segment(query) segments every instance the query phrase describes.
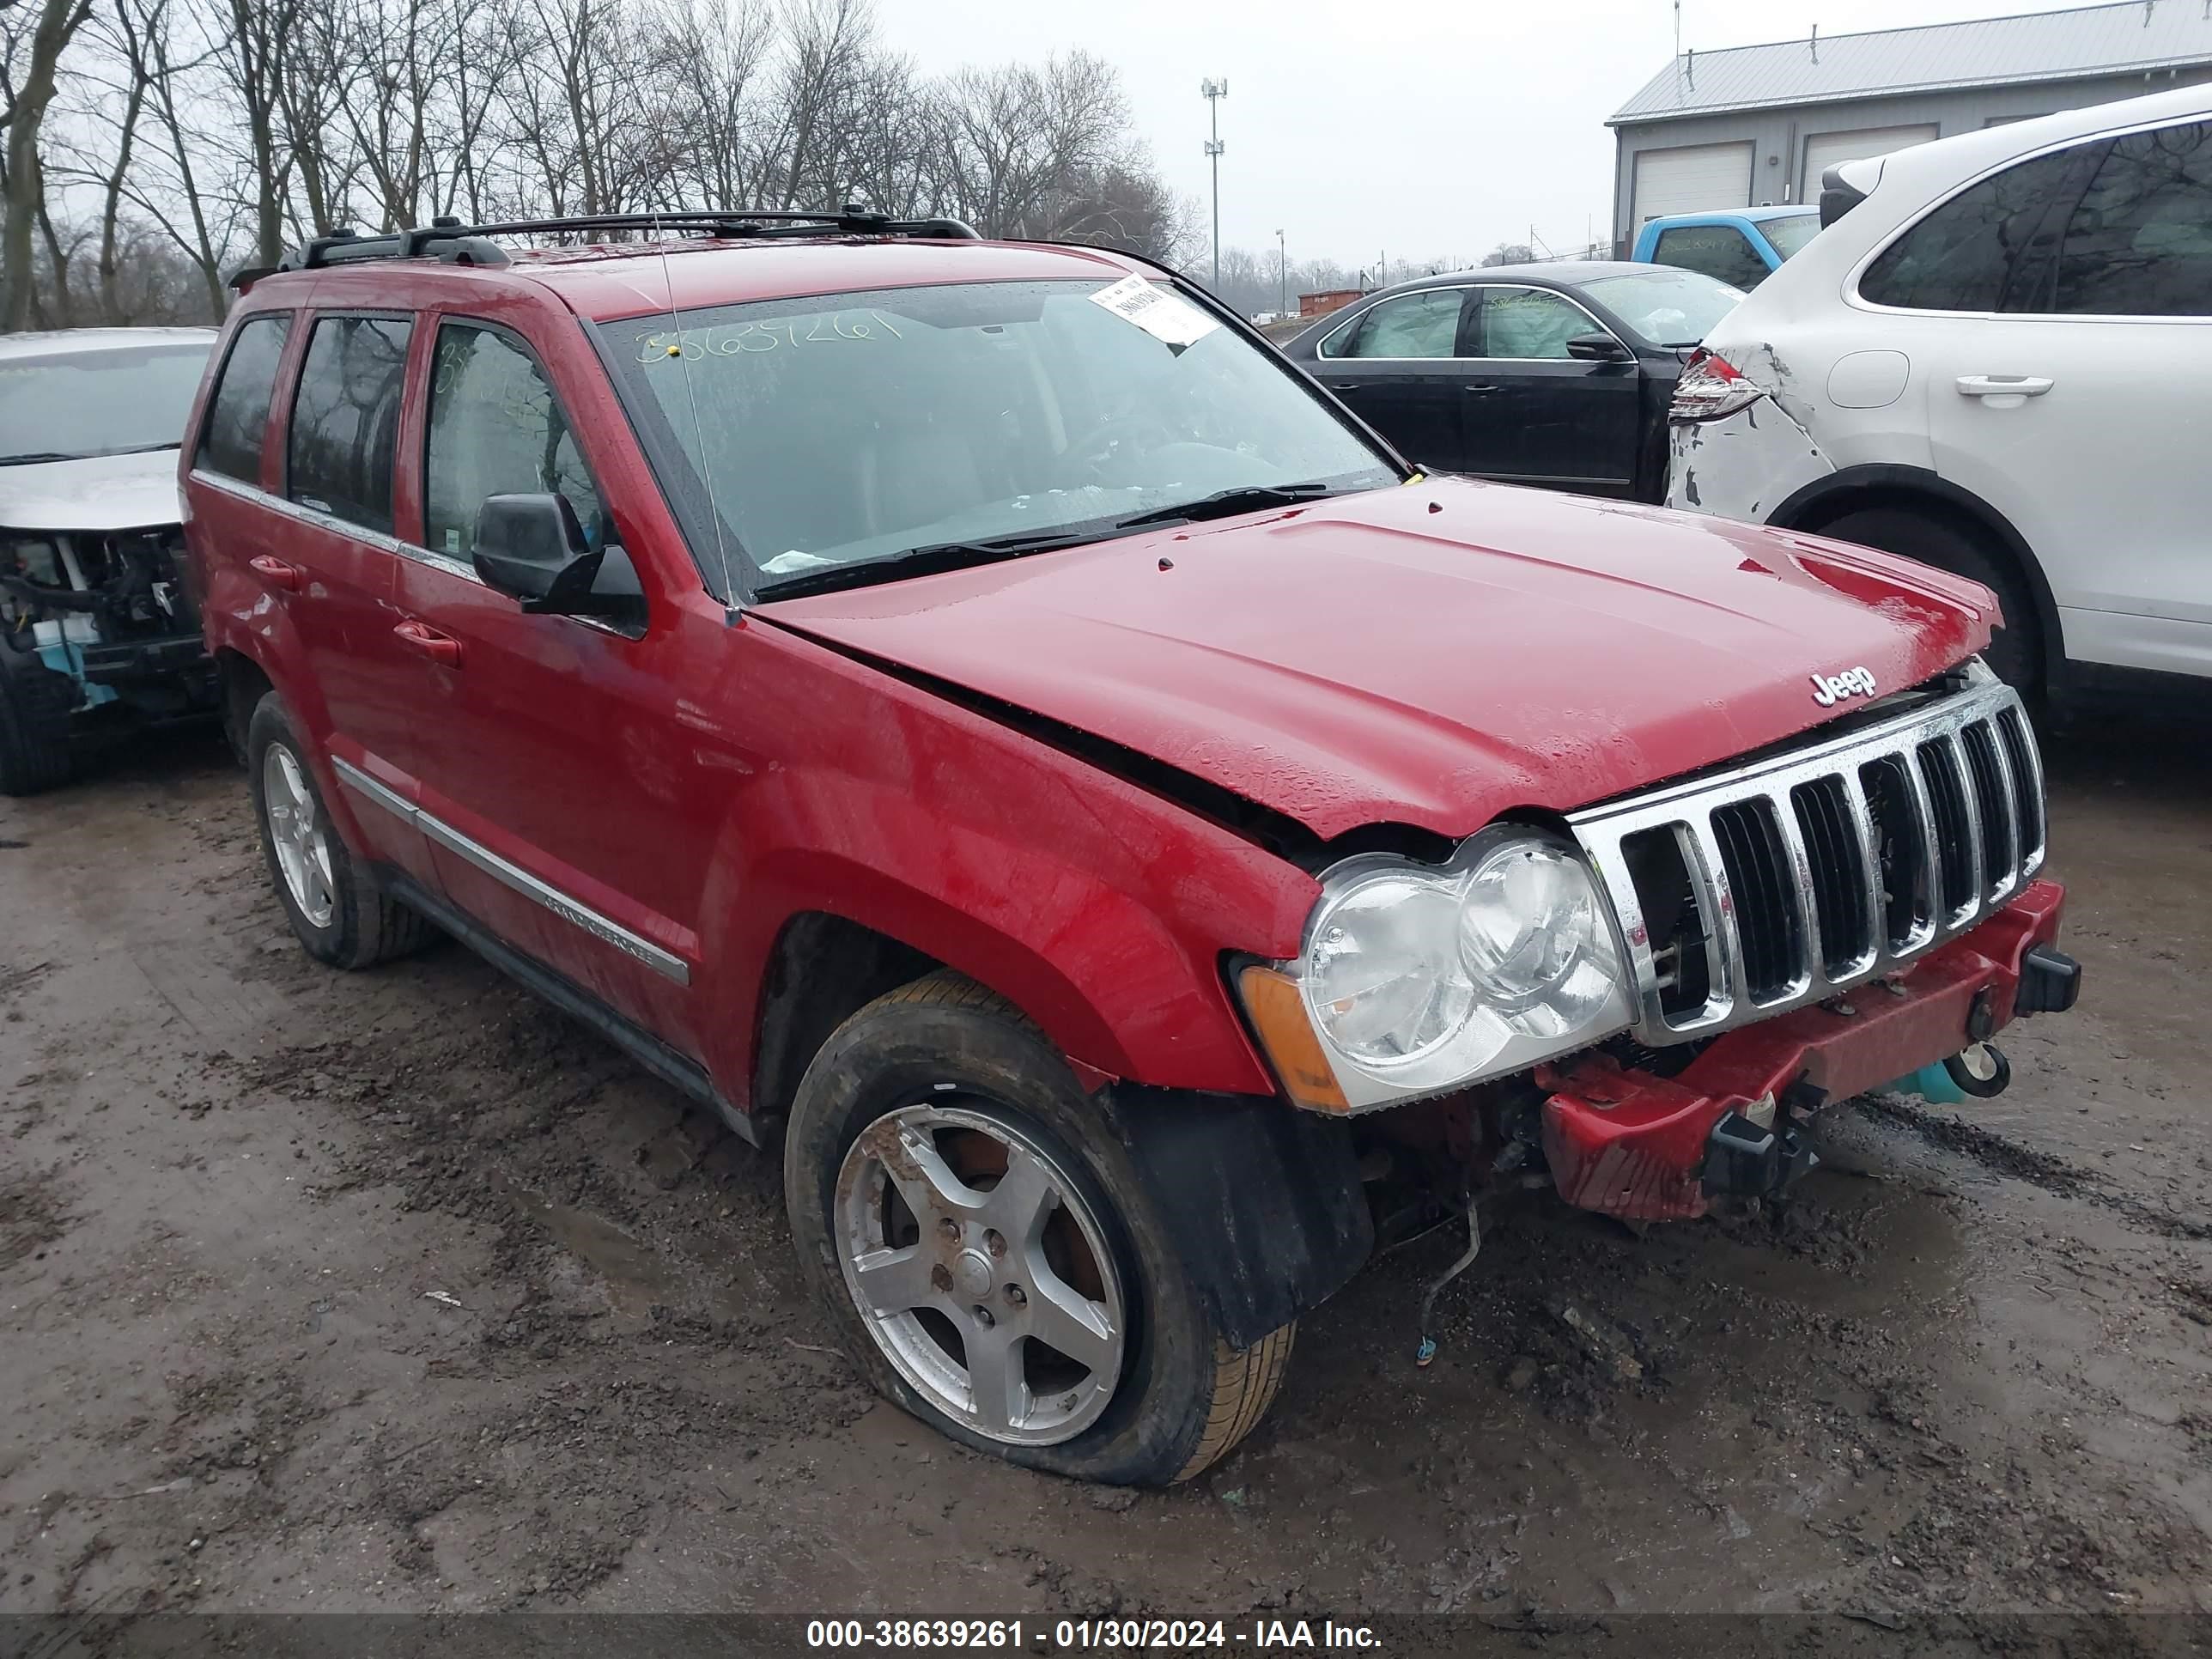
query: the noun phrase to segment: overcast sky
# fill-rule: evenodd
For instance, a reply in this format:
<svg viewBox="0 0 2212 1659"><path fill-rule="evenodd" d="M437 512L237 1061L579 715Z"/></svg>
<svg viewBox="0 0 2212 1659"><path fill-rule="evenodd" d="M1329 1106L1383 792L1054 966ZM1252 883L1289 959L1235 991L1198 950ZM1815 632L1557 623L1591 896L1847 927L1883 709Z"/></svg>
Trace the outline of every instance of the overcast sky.
<svg viewBox="0 0 2212 1659"><path fill-rule="evenodd" d="M1291 258L1328 255L1359 266L1377 258L1479 257L1498 242L1525 240L1529 227L1559 251L1607 234L1614 145L1603 121L1672 57L1674 15L1667 0L877 0L887 40L932 71L1086 48L1119 68L1141 134L1174 186L1207 206L1206 76L1227 78L1231 94L1220 104L1222 241L1272 252L1277 227L1285 231ZM1682 0L1682 41L1697 52L1807 36L1816 21L1824 35L2039 9L2033 0Z"/></svg>

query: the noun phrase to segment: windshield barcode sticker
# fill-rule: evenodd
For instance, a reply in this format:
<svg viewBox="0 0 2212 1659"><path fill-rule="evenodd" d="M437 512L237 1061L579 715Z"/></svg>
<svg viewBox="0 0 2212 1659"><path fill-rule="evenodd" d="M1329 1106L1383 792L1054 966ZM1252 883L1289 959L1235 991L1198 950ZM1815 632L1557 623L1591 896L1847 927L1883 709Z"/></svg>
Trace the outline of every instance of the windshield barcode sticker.
<svg viewBox="0 0 2212 1659"><path fill-rule="evenodd" d="M1134 274L1090 295L1091 301L1147 332L1178 353L1220 325L1218 320L1161 286Z"/></svg>

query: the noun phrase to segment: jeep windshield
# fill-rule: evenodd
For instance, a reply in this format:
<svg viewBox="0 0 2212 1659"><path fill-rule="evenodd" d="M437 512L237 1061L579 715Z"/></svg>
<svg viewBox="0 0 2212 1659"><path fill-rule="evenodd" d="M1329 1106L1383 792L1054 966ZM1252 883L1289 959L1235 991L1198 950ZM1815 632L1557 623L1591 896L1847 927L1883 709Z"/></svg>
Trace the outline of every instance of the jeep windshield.
<svg viewBox="0 0 2212 1659"><path fill-rule="evenodd" d="M64 461L178 447L210 349L210 341L83 349L0 361L0 466Z"/></svg>
<svg viewBox="0 0 2212 1659"><path fill-rule="evenodd" d="M1285 363L1167 287L1131 279L946 284L735 305L600 325L647 444L703 567L724 564L762 599L886 580L956 564L1015 557L1174 521L1186 504L1195 519L1397 483L1401 472Z"/></svg>

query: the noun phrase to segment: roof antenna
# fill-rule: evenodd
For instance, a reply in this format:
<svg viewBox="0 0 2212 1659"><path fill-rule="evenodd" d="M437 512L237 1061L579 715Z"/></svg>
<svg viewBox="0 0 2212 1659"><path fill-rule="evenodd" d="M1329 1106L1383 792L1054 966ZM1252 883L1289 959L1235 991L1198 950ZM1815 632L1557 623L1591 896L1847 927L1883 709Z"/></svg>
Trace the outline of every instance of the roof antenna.
<svg viewBox="0 0 2212 1659"><path fill-rule="evenodd" d="M1818 49L1818 25L1816 21L1812 24L1810 42L1811 61L1815 64L1819 64Z"/></svg>
<svg viewBox="0 0 2212 1659"><path fill-rule="evenodd" d="M694 379L690 366L693 356L685 339L675 298L665 234L657 209L653 215L653 228L659 257L672 331L665 354L679 361L683 367L685 392L694 427L698 469L714 529L718 564L724 588L720 595L727 623L734 624L739 614L736 586L732 580L721 514L715 500L712 468L708 462Z"/></svg>
<svg viewBox="0 0 2212 1659"><path fill-rule="evenodd" d="M1688 85L1691 90L1694 92L1694 49L1691 49L1685 53Z"/></svg>

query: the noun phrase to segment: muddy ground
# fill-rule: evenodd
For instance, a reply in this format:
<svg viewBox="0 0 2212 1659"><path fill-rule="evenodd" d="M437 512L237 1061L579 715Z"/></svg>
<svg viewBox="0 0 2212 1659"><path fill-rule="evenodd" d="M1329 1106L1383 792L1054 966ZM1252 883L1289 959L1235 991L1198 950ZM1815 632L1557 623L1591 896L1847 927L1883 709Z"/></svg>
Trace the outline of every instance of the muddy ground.
<svg viewBox="0 0 2212 1659"><path fill-rule="evenodd" d="M1630 1231L1537 1201L1507 1218L1447 1308L1434 1368L1412 1365L1418 1290L1458 1249L1436 1235L1376 1265L1304 1325L1284 1399L1225 1467L1172 1493L1108 1492L1012 1470L956 1449L871 1397L799 1290L773 1164L714 1130L610 1048L453 945L366 975L329 973L294 947L267 886L238 773L210 737L142 743L87 783L0 813L0 1613L518 1608L992 1613L1460 1610L1515 1625L1550 1611L1845 1609L1879 1632L1947 1610L2212 1610L2212 738L2135 714L2082 722L2053 745L2057 870L2074 884L2069 939L2088 971L2081 1010L2015 1030L2012 1091L1967 1112L1877 1103L1835 1123L1827 1164L1778 1217ZM1593 1358L1557 1316L1570 1302L1620 1338Z"/></svg>

